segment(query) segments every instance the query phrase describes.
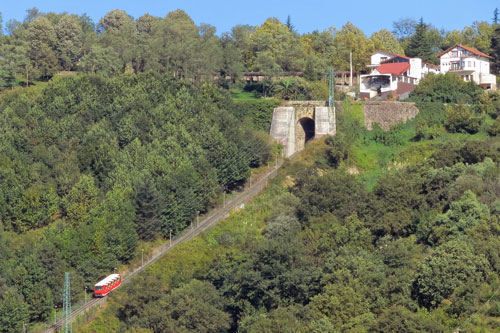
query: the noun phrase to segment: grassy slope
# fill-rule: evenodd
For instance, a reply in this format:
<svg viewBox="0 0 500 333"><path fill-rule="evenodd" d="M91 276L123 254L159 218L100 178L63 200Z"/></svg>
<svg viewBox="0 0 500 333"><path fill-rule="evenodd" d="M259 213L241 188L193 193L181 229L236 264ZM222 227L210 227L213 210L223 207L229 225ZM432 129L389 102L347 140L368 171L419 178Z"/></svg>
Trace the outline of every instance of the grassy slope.
<svg viewBox="0 0 500 333"><path fill-rule="evenodd" d="M257 100L261 98L257 96L252 92L250 92L242 90L237 89L233 89L232 91L231 89L231 96L233 100L237 101L252 100Z"/></svg>
<svg viewBox="0 0 500 333"><path fill-rule="evenodd" d="M278 176L268 188L242 210L234 211L226 220L211 228L200 236L178 246L168 253L160 260L148 269L148 274L157 275L168 286L184 282L196 277L197 273L207 268L209 264L218 256L226 254L237 255L246 244L257 241L261 236L261 232L264 227L264 221L271 211L272 207L272 198L287 190L286 186L282 185L283 176ZM104 310L86 327L81 328L81 332L119 332L119 324L116 318L116 304L113 299L120 299L122 291L118 289L109 299ZM132 283L140 283L142 276L138 276Z"/></svg>
<svg viewBox="0 0 500 333"><path fill-rule="evenodd" d="M272 198L286 191L293 180L287 175L306 165L320 165L325 158L325 153L328 148L323 139L308 143L307 149L302 152L291 162L287 162L280 172L280 176L275 179L267 189L241 211L235 212L227 219L198 237L177 247L149 269L149 273L159 276L167 286L195 278L198 272L203 271L216 256L230 253L236 255L247 244L258 240L265 225L265 220L271 210ZM396 145L386 145L373 141L369 136L359 140L353 144L349 159L341 167L357 172L368 188L372 188L380 175L393 169L408 165L414 164L430 156L435 150L437 146L455 140L464 141L486 137L484 131L474 135L443 133L439 138L432 140L413 141L418 118L400 127L397 134L400 139L400 143ZM117 304L115 300L119 300L121 291L117 291L109 300L105 307L90 324L82 328L80 332L116 332L120 331L119 322L116 316ZM475 314L470 319L470 324L468 328L472 331L492 331L491 318L480 314ZM344 117L363 123L361 103L344 107ZM137 277L136 283L140 282L141 277ZM437 317L440 309L435 309Z"/></svg>

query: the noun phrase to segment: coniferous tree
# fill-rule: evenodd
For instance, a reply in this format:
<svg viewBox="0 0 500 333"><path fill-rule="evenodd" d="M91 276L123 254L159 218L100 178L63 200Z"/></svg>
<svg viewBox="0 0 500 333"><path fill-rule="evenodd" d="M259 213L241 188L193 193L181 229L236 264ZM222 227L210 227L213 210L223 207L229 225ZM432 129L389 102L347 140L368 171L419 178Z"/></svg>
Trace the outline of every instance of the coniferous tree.
<svg viewBox="0 0 500 333"><path fill-rule="evenodd" d="M434 60L434 53L432 49L432 45L431 40L429 34L429 25L424 23L423 19L422 17L417 25L416 24L415 32L409 41L407 48L404 53L410 57L417 57L422 58L423 61L427 61L429 62Z"/></svg>
<svg viewBox="0 0 500 333"><path fill-rule="evenodd" d="M493 24L496 24L494 25L498 24L498 18L499 12L498 8L495 8L493 15L494 15L493 18Z"/></svg>
<svg viewBox="0 0 500 333"><path fill-rule="evenodd" d="M161 228L160 213L162 208L161 195L152 181L147 178L135 185L134 193L136 193L135 200L136 218L137 232L139 237L144 240L152 240L157 235L158 235Z"/></svg>
<svg viewBox="0 0 500 333"><path fill-rule="evenodd" d="M491 66L493 70L493 73L499 73L500 69L500 26L498 25L497 25L493 33L491 41L491 50L492 50L490 54L493 58L491 61Z"/></svg>

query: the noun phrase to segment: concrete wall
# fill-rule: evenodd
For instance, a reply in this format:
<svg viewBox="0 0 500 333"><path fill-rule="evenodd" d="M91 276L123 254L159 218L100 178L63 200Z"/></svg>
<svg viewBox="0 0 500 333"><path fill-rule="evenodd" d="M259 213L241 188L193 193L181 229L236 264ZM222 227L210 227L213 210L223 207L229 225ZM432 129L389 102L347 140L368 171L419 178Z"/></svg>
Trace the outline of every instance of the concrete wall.
<svg viewBox="0 0 500 333"><path fill-rule="evenodd" d="M365 127L371 130L373 127L373 123L377 123L381 128L388 130L393 126L400 123L403 123L410 119L415 118L419 111L415 104L416 103L400 102L387 102L383 101L371 102L363 102L363 112Z"/></svg>
<svg viewBox="0 0 500 333"><path fill-rule="evenodd" d="M273 117L270 134L271 136L284 146L284 153L285 157L289 157L296 152L300 151L305 147L306 133L300 120L306 118L314 123L314 137L320 137L326 135L334 135L336 130L336 123L334 113L335 111L328 108L326 101L289 101L282 106L277 108L273 111Z"/></svg>

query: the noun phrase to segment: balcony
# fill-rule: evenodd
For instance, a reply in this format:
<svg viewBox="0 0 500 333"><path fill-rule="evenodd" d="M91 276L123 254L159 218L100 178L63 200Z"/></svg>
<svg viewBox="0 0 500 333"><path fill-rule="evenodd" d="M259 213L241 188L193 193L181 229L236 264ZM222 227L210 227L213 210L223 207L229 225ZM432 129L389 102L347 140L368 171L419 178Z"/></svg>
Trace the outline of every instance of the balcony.
<svg viewBox="0 0 500 333"><path fill-rule="evenodd" d="M480 84L496 84L496 76L492 74L481 74L480 77Z"/></svg>

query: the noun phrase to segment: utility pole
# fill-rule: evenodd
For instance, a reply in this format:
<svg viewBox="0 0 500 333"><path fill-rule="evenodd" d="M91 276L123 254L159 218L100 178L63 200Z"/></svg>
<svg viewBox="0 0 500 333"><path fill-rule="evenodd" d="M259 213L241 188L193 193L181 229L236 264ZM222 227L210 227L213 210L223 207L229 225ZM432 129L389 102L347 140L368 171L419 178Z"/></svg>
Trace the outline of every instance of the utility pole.
<svg viewBox="0 0 500 333"><path fill-rule="evenodd" d="M224 189L223 196L223 208L225 208L226 204L226 192Z"/></svg>
<svg viewBox="0 0 500 333"><path fill-rule="evenodd" d="M199 217L200 211L197 211L197 226L199 226Z"/></svg>
<svg viewBox="0 0 500 333"><path fill-rule="evenodd" d="M64 333L72 333L72 325L70 315L71 317L71 303L70 282L70 277L69 272L65 272L64 294L63 303L63 309L65 321L65 326Z"/></svg>
<svg viewBox="0 0 500 333"><path fill-rule="evenodd" d="M275 155L275 167L277 170L278 166L278 152L276 152Z"/></svg>
<svg viewBox="0 0 500 333"><path fill-rule="evenodd" d="M170 236L169 247L173 246L172 245L172 231L170 228Z"/></svg>
<svg viewBox="0 0 500 333"><path fill-rule="evenodd" d="M142 249L141 265L141 267L144 266L144 249Z"/></svg>
<svg viewBox="0 0 500 333"><path fill-rule="evenodd" d="M329 100L328 104L329 110L329 114L331 111L333 118L333 123L334 121L332 133L336 134L336 115L334 101L334 87L335 85L334 70L333 68L329 68ZM352 79L352 74L351 77Z"/></svg>
<svg viewBox="0 0 500 333"><path fill-rule="evenodd" d="M353 77L352 60L352 51L350 51L350 81L349 86L352 87L353 83Z"/></svg>
<svg viewBox="0 0 500 333"><path fill-rule="evenodd" d="M88 287L86 285L85 287L84 300L84 304L88 303L87 302L87 291Z"/></svg>

